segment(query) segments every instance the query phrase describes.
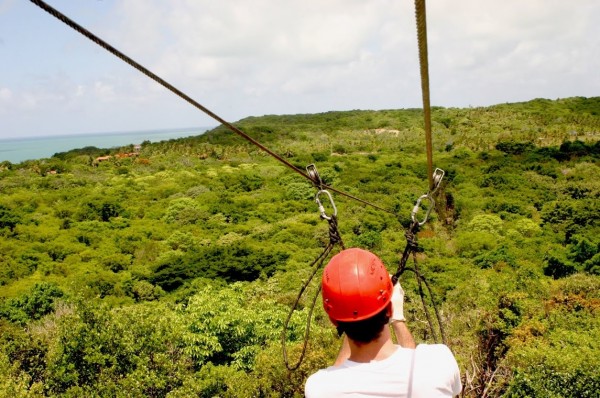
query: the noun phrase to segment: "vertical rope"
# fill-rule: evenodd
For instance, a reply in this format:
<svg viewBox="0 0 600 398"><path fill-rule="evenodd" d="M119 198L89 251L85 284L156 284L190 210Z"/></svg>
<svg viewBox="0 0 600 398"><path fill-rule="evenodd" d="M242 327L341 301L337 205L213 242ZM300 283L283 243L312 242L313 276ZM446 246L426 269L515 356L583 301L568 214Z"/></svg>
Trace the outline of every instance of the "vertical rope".
<svg viewBox="0 0 600 398"><path fill-rule="evenodd" d="M298 369L302 363L306 354L310 332L310 328L317 299L321 290L321 284L319 283L315 294L310 305L305 330L303 346L300 356L296 363L292 365L289 361L286 345L288 326L293 314L296 310L303 295L319 269L321 268L336 244L339 244L343 250L346 250L337 226L337 217L333 214L328 221L330 241L328 245L318 258L311 264L312 272L308 279L303 285L284 323L281 338L283 357L287 369L291 371Z"/></svg>
<svg viewBox="0 0 600 398"><path fill-rule="evenodd" d="M434 187L433 174L432 149L431 115L430 104L429 82L427 40L426 11L425 0L415 0L415 6L419 54L422 93L425 129L427 160L429 187L432 191Z"/></svg>

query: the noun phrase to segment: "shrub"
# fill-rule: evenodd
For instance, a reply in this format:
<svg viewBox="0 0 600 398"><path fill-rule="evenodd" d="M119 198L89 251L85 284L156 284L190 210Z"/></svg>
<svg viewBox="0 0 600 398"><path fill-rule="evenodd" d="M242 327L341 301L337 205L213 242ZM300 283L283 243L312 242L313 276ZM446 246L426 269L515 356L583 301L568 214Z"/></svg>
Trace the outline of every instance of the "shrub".
<svg viewBox="0 0 600 398"><path fill-rule="evenodd" d="M56 298L64 297L63 291L53 284L45 282L37 284L26 294L18 298L7 300L0 308L0 316L13 322L24 324L32 320L36 320L53 311Z"/></svg>
<svg viewBox="0 0 600 398"><path fill-rule="evenodd" d="M546 254L544 261L543 271L546 276L550 276L556 279L562 278L572 274L576 272L576 269L573 263L567 260L566 254L560 251L554 250Z"/></svg>

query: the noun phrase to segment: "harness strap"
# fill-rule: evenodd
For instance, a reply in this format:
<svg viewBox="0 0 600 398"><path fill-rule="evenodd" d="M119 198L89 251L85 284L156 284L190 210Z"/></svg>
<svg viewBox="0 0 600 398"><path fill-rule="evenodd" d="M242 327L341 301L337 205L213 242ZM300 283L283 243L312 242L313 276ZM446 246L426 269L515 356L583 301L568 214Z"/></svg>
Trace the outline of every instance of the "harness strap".
<svg viewBox="0 0 600 398"><path fill-rule="evenodd" d="M415 348L413 351L409 376L408 389L407 394L407 398L412 398L413 383L414 373L415 361L416 353L417 349Z"/></svg>

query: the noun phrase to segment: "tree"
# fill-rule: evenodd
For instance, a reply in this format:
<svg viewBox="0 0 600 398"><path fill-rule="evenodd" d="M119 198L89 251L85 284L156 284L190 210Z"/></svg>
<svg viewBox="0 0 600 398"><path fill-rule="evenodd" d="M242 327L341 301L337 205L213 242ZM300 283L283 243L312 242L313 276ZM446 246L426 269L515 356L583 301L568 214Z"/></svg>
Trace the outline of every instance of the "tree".
<svg viewBox="0 0 600 398"><path fill-rule="evenodd" d="M502 232L503 226L503 222L501 218L496 215L492 214L482 214L474 216L472 220L469 222L468 227L469 230L475 232L486 232L491 234L498 235Z"/></svg>
<svg viewBox="0 0 600 398"><path fill-rule="evenodd" d="M124 209L119 201L111 198L100 197L85 201L79 209L78 214L79 221L88 220L96 220L104 222L108 222L112 218L127 215Z"/></svg>
<svg viewBox="0 0 600 398"><path fill-rule="evenodd" d="M4 205L0 204L0 229L7 228L11 232L13 232L17 224L19 224L21 221L20 217L10 209Z"/></svg>
<svg viewBox="0 0 600 398"><path fill-rule="evenodd" d="M8 300L0 308L0 316L13 322L24 324L32 320L37 320L53 311L56 299L64 296L64 292L55 285L47 282L43 282L37 284L26 294L18 298Z"/></svg>
<svg viewBox="0 0 600 398"><path fill-rule="evenodd" d="M576 272L576 269L573 263L566 259L566 255L561 251L555 250L547 253L544 258L544 265L543 270L545 275L553 277L555 279L563 278L572 274Z"/></svg>
<svg viewBox="0 0 600 398"><path fill-rule="evenodd" d="M185 198L179 198L171 201L164 215L164 220L169 223L176 223L180 225L194 224L207 218L206 214L201 209L197 202L191 198L183 197Z"/></svg>
<svg viewBox="0 0 600 398"><path fill-rule="evenodd" d="M519 155L526 152L532 151L535 147L533 143L529 142L502 141L496 144L496 149L508 154Z"/></svg>

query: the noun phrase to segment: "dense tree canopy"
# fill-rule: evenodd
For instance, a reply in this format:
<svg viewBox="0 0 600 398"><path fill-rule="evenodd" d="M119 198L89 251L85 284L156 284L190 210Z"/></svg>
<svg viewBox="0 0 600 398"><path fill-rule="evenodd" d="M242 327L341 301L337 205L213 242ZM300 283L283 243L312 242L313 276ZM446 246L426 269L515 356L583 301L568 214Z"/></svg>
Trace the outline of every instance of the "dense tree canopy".
<svg viewBox="0 0 600 398"><path fill-rule="evenodd" d="M329 242L327 223L320 219L314 197L316 190L310 183L221 126L204 135L152 144L145 141L139 156L95 162L97 156L130 152L132 148L99 149L91 147L59 154L51 158L0 166L0 396L255 397L301 397L307 375L332 362L340 342L319 305L315 308L306 358L298 370L289 373L283 364L281 344L284 323L299 290L311 273L309 266ZM600 98L572 98L553 101L544 99L482 108L433 108L434 164L447 172L430 219L419 231L416 261L432 288L451 347L457 357L463 377L464 396L551 397L567 396L594 397L600 388L600 188ZM393 272L406 242L404 235L415 200L427 190L427 168L420 110L403 110L329 112L321 114L250 117L235 124L301 169L314 162L326 184L395 212L395 216L334 193L340 231L345 244L374 250ZM400 279L406 291L406 315L418 342L433 342L414 278L407 273ZM286 334L286 347L292 362L300 356L306 324L317 282L315 278L294 314Z"/></svg>

